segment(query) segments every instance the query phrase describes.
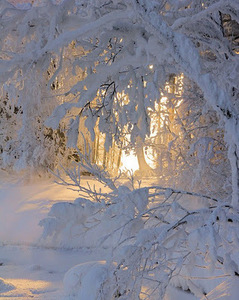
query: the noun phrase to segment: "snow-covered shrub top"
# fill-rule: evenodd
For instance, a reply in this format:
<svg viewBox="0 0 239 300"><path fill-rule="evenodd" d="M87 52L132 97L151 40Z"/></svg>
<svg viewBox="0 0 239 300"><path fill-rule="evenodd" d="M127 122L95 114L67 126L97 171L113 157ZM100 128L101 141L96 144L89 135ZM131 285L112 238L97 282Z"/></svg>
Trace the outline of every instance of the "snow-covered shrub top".
<svg viewBox="0 0 239 300"><path fill-rule="evenodd" d="M71 297L74 299L78 299L97 300L95 299L104 300L112 300L112 295L116 291L115 295L117 295L117 290L116 281L114 281L114 265L110 264L105 261L96 261L94 262L90 262L77 265L72 268L65 274L64 279L64 288L66 297Z"/></svg>

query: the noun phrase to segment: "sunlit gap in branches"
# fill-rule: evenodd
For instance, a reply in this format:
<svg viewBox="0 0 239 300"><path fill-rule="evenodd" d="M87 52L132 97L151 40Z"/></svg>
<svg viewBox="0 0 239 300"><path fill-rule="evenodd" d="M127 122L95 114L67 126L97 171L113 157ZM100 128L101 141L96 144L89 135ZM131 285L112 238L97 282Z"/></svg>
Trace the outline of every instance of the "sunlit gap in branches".
<svg viewBox="0 0 239 300"><path fill-rule="evenodd" d="M169 100L166 94L172 94L176 97L180 98L177 102L177 107L179 107L184 99L181 99L183 89L183 85L184 73L177 76L173 76L173 81L167 81L165 85L164 92L161 92L161 97L158 102L155 102L155 108L150 110L151 123L150 126L150 135L147 140L151 140L154 142L159 134L163 127L168 125L168 119L173 117L173 112L169 110L167 105ZM136 153L132 150L122 150L121 160L120 171L130 171L134 173L139 170L139 158ZM152 146L144 146L143 148L144 158L148 166L153 170L157 168L157 164L158 156L156 152ZM118 96L124 100L122 105L129 102L127 95L124 91ZM149 69L151 70L155 67L153 65L149 65ZM130 134L127 139L130 140ZM168 115L172 113L172 117Z"/></svg>

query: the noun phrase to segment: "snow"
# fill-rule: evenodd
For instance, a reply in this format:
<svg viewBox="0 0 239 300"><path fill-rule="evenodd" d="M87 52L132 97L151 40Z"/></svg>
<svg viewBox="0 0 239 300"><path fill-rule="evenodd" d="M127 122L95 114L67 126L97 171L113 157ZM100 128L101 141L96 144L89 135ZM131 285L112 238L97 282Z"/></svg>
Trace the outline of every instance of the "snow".
<svg viewBox="0 0 239 300"><path fill-rule="evenodd" d="M0 229L0 236L1 240L10 243L36 243L41 233L41 229L38 225L39 221L45 216L52 204L60 200L71 201L76 198L77 193L72 191L71 192L55 184L53 184L49 181L39 181L39 183L23 184L19 178L6 178L6 173L0 177L2 182L1 184L0 203L1 206L0 215L1 224Z"/></svg>
<svg viewBox="0 0 239 300"><path fill-rule="evenodd" d="M223 15L238 21L238 6L237 1L160 1L82 0L78 1L44 0L1 0L1 79L3 86L0 97L2 104L1 136L2 168L22 170L28 167L33 171L67 165L74 155L65 153L65 146L77 146L81 120L87 118L84 125L94 140L96 123L105 136L104 146L107 150L128 133L129 141L123 146L141 146L145 136L150 134L150 117L161 96L169 101L161 101L163 110L179 107L172 101L171 91L166 92L167 81L184 71L186 87L182 97L190 98L190 103L204 102L207 108L187 105L179 115L182 120L179 132L172 130L174 123L163 116L159 128L175 136L170 147L164 142L166 156L160 158L162 165L162 176L169 174L171 179L182 172L186 162L190 178L182 174L182 180L193 184L188 193L174 189L173 184L165 187L129 189L129 185L117 184L90 161L85 163L85 171L98 176L103 183L107 183L110 190L100 194L93 188L88 189L89 200L48 180L25 181L22 176L16 177L1 173L0 198L0 298L12 298L104 300L116 298L133 300L147 294L150 300L155 291L162 298L166 287L166 299L236 299L238 292L238 206L239 201L238 172L239 156L237 71L239 66L237 42L227 31ZM209 109L214 111L214 119L207 122L198 120L191 129L190 114L206 114ZM131 154L128 158L123 153L124 162L135 170L139 167ZM75 184L69 186L79 187L79 173L70 170L68 174ZM215 152L217 143L225 149L218 157L222 164L217 165ZM181 166L177 154L170 156L177 149L185 162ZM55 134L45 131L44 124L56 129ZM213 196L201 196L192 191L199 191ZM212 167L213 173L205 174ZM197 131L203 125L206 129ZM219 187L223 183L222 194ZM132 177L132 186L136 185Z"/></svg>
<svg viewBox="0 0 239 300"><path fill-rule="evenodd" d="M0 278L0 292L7 292L12 290L15 289L15 286L11 284L7 283L7 282Z"/></svg>
<svg viewBox="0 0 239 300"><path fill-rule="evenodd" d="M27 10L31 9L32 5L30 2L30 0L8 0L8 2L15 6L18 9L23 10Z"/></svg>
<svg viewBox="0 0 239 300"><path fill-rule="evenodd" d="M220 284L207 295L207 299L210 300L215 300L219 299L228 300L237 300L238 298L238 289L239 281L236 277L236 279L228 280L225 281Z"/></svg>
<svg viewBox="0 0 239 300"><path fill-rule="evenodd" d="M39 299L61 299L63 296L63 278L65 273L71 268L77 264L93 260L98 260L107 259L108 252L102 251L93 252L87 249L73 249L71 250L41 247L39 243L39 239L42 233L42 229L38 224L41 219L46 216L53 203L60 201L73 201L78 195L78 193L67 189L52 182L52 180L38 180L38 182L24 183L22 179L1 174L0 195L0 280L0 299L10 298Z"/></svg>
<svg viewBox="0 0 239 300"><path fill-rule="evenodd" d="M50 300L57 299L66 299L96 300L99 290L102 300L107 300L114 288L113 264L109 263L112 254L108 247L96 248L79 247L68 249L51 245L51 247L41 244L40 238L42 234L42 229L38 224L43 218L47 218L51 205L58 203L52 211L59 216L61 212L64 219L65 212L59 206L74 203L87 207L86 200L78 197L78 193L67 189L63 186L57 185L50 180L41 180L25 183L18 178L1 174L0 197L0 203L1 207L0 216L0 299L46 299ZM238 292L238 278L218 281L218 286L208 294L208 299L236 300ZM181 289L169 286L164 300L192 300L200 299ZM195 268L195 276L201 274ZM127 192L123 187L120 195ZM87 181L95 182L90 177ZM74 214L71 210L70 217Z"/></svg>
<svg viewBox="0 0 239 300"><path fill-rule="evenodd" d="M5 245L0 247L0 260L2 264L0 270L4 285L0 284L0 299L16 297L16 299L21 296L25 299L31 298L36 299L62 299L64 293L63 284L63 278L65 273L74 266L82 262L91 261L93 256L95 260L108 257L100 251L97 253L93 253L86 249L81 249L69 251L62 249L50 249L33 246L19 245Z"/></svg>
<svg viewBox="0 0 239 300"><path fill-rule="evenodd" d="M80 264L72 268L65 274L63 282L64 286L65 294L71 297L75 297L78 299L96 300L100 298L97 297L100 292L102 299L106 300L110 300L109 295L109 288L110 290L109 284L110 278L113 277L113 272L110 265L105 261L98 261L96 262L92 262ZM92 281L95 284L92 287Z"/></svg>

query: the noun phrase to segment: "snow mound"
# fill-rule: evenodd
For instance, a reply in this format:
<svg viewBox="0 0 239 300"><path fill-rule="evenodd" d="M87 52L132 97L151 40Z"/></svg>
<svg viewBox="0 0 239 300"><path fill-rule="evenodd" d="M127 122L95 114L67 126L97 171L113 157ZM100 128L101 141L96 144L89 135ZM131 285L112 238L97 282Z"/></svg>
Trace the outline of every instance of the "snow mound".
<svg viewBox="0 0 239 300"><path fill-rule="evenodd" d="M64 289L67 299L76 299L99 300L110 300L113 293L114 285L110 284L113 277L113 265L108 263L105 261L97 261L95 262L89 262L77 265L72 268L65 274L63 282L64 284Z"/></svg>
<svg viewBox="0 0 239 300"><path fill-rule="evenodd" d="M12 290L15 289L15 286L4 281L4 279L0 278L0 293L4 293Z"/></svg>

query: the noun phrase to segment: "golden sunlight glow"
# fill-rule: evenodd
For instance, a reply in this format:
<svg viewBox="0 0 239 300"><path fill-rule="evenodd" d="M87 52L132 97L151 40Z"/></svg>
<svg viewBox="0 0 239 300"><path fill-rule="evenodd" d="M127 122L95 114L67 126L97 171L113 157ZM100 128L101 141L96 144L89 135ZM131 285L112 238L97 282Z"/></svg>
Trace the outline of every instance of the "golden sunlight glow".
<svg viewBox="0 0 239 300"><path fill-rule="evenodd" d="M129 103L129 99L128 94L124 93L126 92L124 91L120 92L117 92L117 97L115 99L116 103L118 99L119 101L120 99L120 103L118 103L122 106L127 105ZM129 89L129 86L128 87Z"/></svg>
<svg viewBox="0 0 239 300"><path fill-rule="evenodd" d="M92 140L87 128L84 127L85 119L80 120L80 131L85 128L84 136L86 137L88 145L93 150L91 154L91 158L94 163L107 169L113 174L117 174L120 169L121 172L126 171L136 172L142 174L153 176L154 172L150 172L164 165L166 155L168 155L168 144L171 138L170 132L174 132L176 129L172 123L175 117L175 111L182 102L183 79L183 75L175 76L173 73L165 84L159 99L155 101L154 107L148 107L147 112L150 119L150 134L146 138L146 143L139 137L136 137L135 149L131 151L127 151L121 148L113 138L109 150L104 146L106 141L106 135L100 133L98 120L95 126L95 139ZM119 107L123 107L130 103L130 98L127 90L123 90L114 94L114 106L113 110L116 121L120 121L120 115L121 111ZM122 126L126 123L125 128L121 128L124 139L120 140L125 148L130 146L131 135L127 126L128 119L127 110L125 114L122 118L124 122ZM97 97L99 101L105 96L106 90L102 89L98 91ZM84 149L85 140L78 137L78 145L79 149ZM126 88L130 89L133 83L129 82ZM138 111L139 107L136 102L134 110ZM143 81L145 87L148 81Z"/></svg>
<svg viewBox="0 0 239 300"><path fill-rule="evenodd" d="M125 151L123 151L121 159L121 162L120 171L124 172L125 171L132 171L133 173L139 169L139 166L137 157L133 151L129 151L131 152L127 154Z"/></svg>
<svg viewBox="0 0 239 300"><path fill-rule="evenodd" d="M175 97L178 98L175 108L179 107L184 99L181 99L183 88L183 84L184 74L179 74L181 75L171 77L168 82L166 82L164 89L165 93L161 91L161 97L158 102L155 103L155 109L149 109L150 116L151 120L150 129L150 134L149 139L153 144L159 134L159 133L164 127L169 125L169 115L174 113L168 107L168 99L167 94L174 94ZM133 172L139 170L139 159L140 159L134 151L127 153L124 150L122 153L120 170L124 171L128 170ZM158 154L154 147L155 146L149 146L151 145L143 147L144 159L148 166L152 169L156 169L158 162ZM122 93L118 93L117 96L121 101L121 105L124 105L129 102L128 95L123 91ZM154 65L149 65L149 69L153 69ZM145 88L148 82L144 81L144 86Z"/></svg>
<svg viewBox="0 0 239 300"><path fill-rule="evenodd" d="M161 96L159 108L160 109L159 114L160 112L160 127L161 129L164 125L164 122L166 118L165 114L167 111L167 105L166 107L168 99L168 98L164 96L162 98Z"/></svg>
<svg viewBox="0 0 239 300"><path fill-rule="evenodd" d="M12 284L16 288L12 290L5 293L4 294L5 297L8 297L12 299L14 296L18 297L19 295L23 295L24 299L33 298L36 293L40 294L41 293L45 291L43 290L49 289L51 285L51 283L46 281L40 280L35 280L19 278L10 278L6 279L7 284Z"/></svg>

